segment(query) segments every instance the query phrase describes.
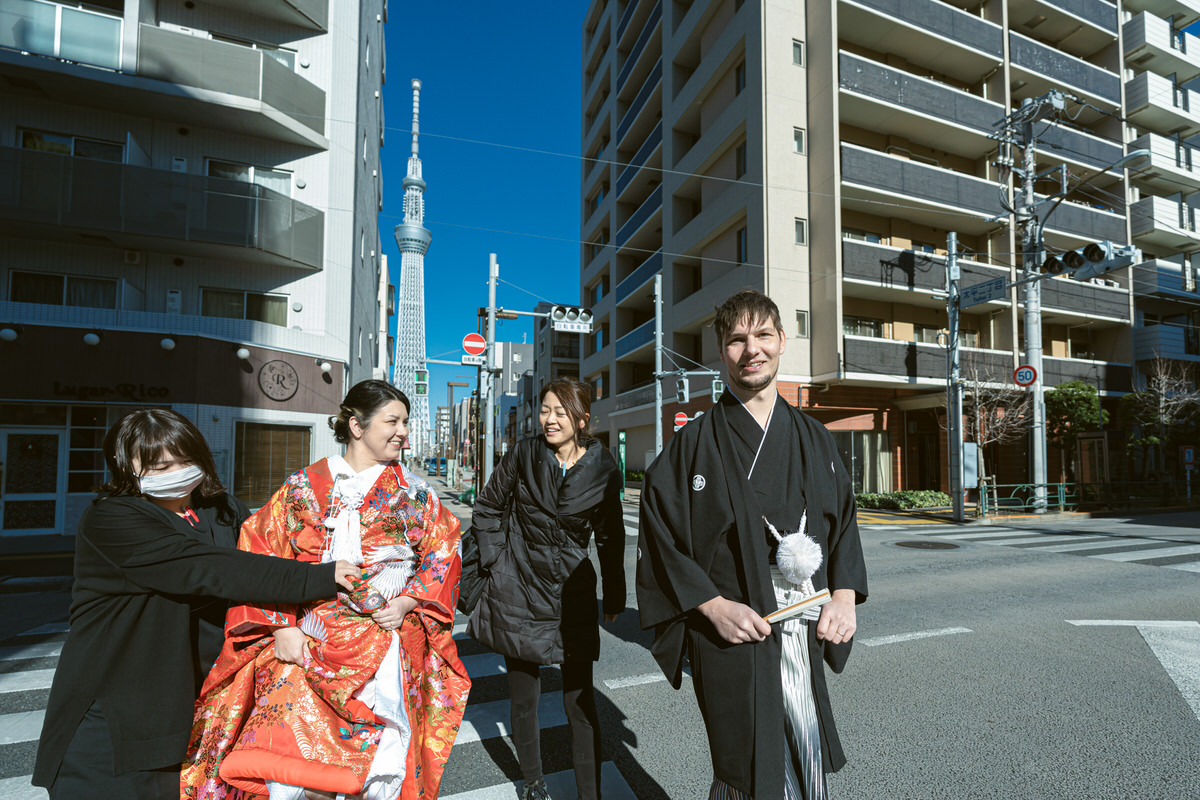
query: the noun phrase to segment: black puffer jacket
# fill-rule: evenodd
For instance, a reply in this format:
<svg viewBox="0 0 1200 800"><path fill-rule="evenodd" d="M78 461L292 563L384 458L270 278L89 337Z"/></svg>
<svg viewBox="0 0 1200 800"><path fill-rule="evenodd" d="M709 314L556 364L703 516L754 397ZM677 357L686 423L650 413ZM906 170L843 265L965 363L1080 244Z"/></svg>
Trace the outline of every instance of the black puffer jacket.
<svg viewBox="0 0 1200 800"><path fill-rule="evenodd" d="M600 654L595 571L588 556L588 544L594 533L603 577L603 613L620 613L625 605L624 552L625 534L620 501L621 476L614 458L597 440L586 440L586 452L564 477L553 452L541 437L521 441L504 456L474 505L472 527L477 537L482 567L489 572L483 594L470 620L468 634L497 653L541 664L560 664L567 660L597 660ZM502 519L515 490L516 502L511 513L508 536L501 530Z"/></svg>

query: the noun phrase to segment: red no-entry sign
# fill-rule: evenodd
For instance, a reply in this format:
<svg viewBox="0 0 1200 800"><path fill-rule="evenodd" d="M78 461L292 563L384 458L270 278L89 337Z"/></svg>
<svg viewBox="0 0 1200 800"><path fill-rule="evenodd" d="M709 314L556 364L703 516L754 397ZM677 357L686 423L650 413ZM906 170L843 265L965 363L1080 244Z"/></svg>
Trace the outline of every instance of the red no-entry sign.
<svg viewBox="0 0 1200 800"><path fill-rule="evenodd" d="M462 341L463 350L470 355L481 355L486 349L486 341L483 336L477 333L471 333L466 335Z"/></svg>
<svg viewBox="0 0 1200 800"><path fill-rule="evenodd" d="M674 425L677 427L681 427L689 422L689 418L686 414L682 412L677 412L674 417Z"/></svg>

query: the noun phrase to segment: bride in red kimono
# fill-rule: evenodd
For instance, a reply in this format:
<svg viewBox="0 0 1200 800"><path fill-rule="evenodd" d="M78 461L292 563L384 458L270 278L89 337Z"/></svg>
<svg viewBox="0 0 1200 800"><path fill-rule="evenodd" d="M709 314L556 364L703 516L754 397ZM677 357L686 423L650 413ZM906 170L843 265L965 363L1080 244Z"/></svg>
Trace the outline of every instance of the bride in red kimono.
<svg viewBox="0 0 1200 800"><path fill-rule="evenodd" d="M389 383L370 380L353 386L331 424L337 439L347 445L345 456L326 458L291 476L268 503L242 526L239 549L313 562L344 559L361 565L363 578L353 593L306 606L232 607L227 616L225 645L198 698L191 741L182 772L182 797L209 800L245 800L268 795L273 800L329 799L400 800L437 797L444 767L463 716L470 682L451 635L460 573L458 520L443 507L429 485L396 461L407 433L408 399Z"/></svg>

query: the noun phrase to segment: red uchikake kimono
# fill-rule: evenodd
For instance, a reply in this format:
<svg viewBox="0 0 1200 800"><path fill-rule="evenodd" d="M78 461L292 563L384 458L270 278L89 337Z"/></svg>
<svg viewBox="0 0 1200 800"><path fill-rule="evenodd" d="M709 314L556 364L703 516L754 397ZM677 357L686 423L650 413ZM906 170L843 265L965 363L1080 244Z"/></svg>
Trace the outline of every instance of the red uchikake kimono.
<svg viewBox="0 0 1200 800"><path fill-rule="evenodd" d="M268 794L267 781L334 792L359 793L368 781L367 797L405 800L437 797L442 774L464 713L470 682L451 635L460 574L459 521L443 507L427 482L392 462L358 496L363 576L388 598L404 593L420 601L396 632L386 631L352 605L363 600L366 590L306 606L232 607L227 615L225 645L198 698L191 740L181 776L182 797L210 800L243 800ZM347 466L341 458L325 459L291 476L264 507L242 526L239 549L317 563L330 547L331 521L342 501L330 468ZM302 665L280 662L274 656L274 629L297 625L306 632L311 657ZM390 693L397 719L373 713Z"/></svg>

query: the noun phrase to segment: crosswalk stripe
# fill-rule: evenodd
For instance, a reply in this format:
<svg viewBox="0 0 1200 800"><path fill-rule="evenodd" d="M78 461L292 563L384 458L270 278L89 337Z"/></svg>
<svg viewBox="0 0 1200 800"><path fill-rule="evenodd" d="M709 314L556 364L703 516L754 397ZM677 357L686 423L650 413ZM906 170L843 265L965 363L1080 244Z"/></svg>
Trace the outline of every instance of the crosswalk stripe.
<svg viewBox="0 0 1200 800"><path fill-rule="evenodd" d="M31 629L19 634L19 636L30 636L54 634L67 633L69 630L69 622L64 621L47 624Z"/></svg>
<svg viewBox="0 0 1200 800"><path fill-rule="evenodd" d="M22 671L0 674L0 694L32 690L50 689L55 671L54 669L44 669L42 670L34 670Z"/></svg>
<svg viewBox="0 0 1200 800"><path fill-rule="evenodd" d="M63 642L44 642L6 647L0 648L0 661L6 661L59 656L63 646Z"/></svg>
<svg viewBox="0 0 1200 800"><path fill-rule="evenodd" d="M1098 541L1081 542L1074 544L1055 545L1037 549L1051 552L1068 552L1119 547L1142 546L1145 542L1111 537Z"/></svg>
<svg viewBox="0 0 1200 800"><path fill-rule="evenodd" d="M494 653L484 653L478 655L462 657L462 661L469 676L473 679L500 674L506 674L504 656Z"/></svg>
<svg viewBox="0 0 1200 800"><path fill-rule="evenodd" d="M509 735L510 703L508 699L479 704L468 704L456 741L456 745L469 743ZM540 728L549 728L568 724L562 706L562 691L543 693L540 698L537 714Z"/></svg>
<svg viewBox="0 0 1200 800"><path fill-rule="evenodd" d="M1133 561L1196 554L1200 553L1200 545L1188 545L1184 546L1138 550L1113 553L1097 554L1091 557L1115 561Z"/></svg>
<svg viewBox="0 0 1200 800"><path fill-rule="evenodd" d="M945 534L940 533L932 534L940 538L944 538L958 540L964 540L994 538L1003 538L1011 535L1010 531L990 530L991 531L979 532ZM1033 539L1042 535L1036 532L1032 532L1025 535Z"/></svg>
<svg viewBox="0 0 1200 800"><path fill-rule="evenodd" d="M34 741L39 738L45 715L45 709L34 711L19 712L0 715L0 745Z"/></svg>
<svg viewBox="0 0 1200 800"><path fill-rule="evenodd" d="M1191 562L1182 564L1163 565L1167 568L1180 570L1184 571L1200 573L1200 562Z"/></svg>
<svg viewBox="0 0 1200 800"><path fill-rule="evenodd" d="M48 800L48 794L46 790L40 787L34 787L31 783L32 775L0 779L0 796L8 800Z"/></svg>
<svg viewBox="0 0 1200 800"><path fill-rule="evenodd" d="M612 761L606 761L601 764L601 795L608 800L636 800L636 796ZM460 793L442 798L444 800L512 800L517 794L515 783L503 783L497 785ZM544 776L548 791L552 797L568 798L577 792L573 770L566 770Z"/></svg>
<svg viewBox="0 0 1200 800"><path fill-rule="evenodd" d="M666 680L665 674L658 672L656 673L647 673L639 675L615 679L608 679L604 681L605 686L610 689L616 689L625 688L638 685L642 685Z"/></svg>
<svg viewBox="0 0 1200 800"><path fill-rule="evenodd" d="M453 626L452 633L452 637L456 639L464 638L468 622L465 618L460 621L456 621Z"/></svg>
<svg viewBox="0 0 1200 800"><path fill-rule="evenodd" d="M1066 534L1064 535L1043 535L1032 538L1026 537L986 541L985 544L998 545L1009 545L1030 544L1041 545L1042 543L1051 544L1057 542L1061 542L1090 540L1094 540L1096 537L1085 537L1073 534ZM1112 542L1111 537L1107 541Z"/></svg>

